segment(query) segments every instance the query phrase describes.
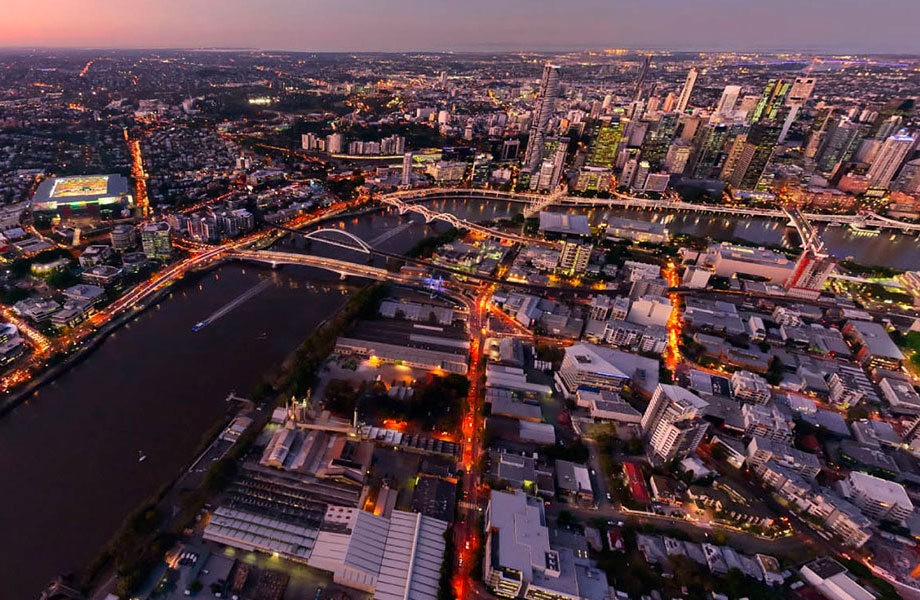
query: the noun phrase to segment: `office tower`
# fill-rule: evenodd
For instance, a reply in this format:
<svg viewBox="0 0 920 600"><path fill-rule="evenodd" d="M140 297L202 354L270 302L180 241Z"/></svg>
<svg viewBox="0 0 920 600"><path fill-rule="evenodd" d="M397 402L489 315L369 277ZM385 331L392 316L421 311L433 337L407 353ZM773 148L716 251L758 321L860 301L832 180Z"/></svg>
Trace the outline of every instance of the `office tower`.
<svg viewBox="0 0 920 600"><path fill-rule="evenodd" d="M141 226L141 240L143 252L149 259L161 259L168 260L172 254L172 245L170 235L171 228L167 222L154 222L152 223L147 223Z"/></svg>
<svg viewBox="0 0 920 600"><path fill-rule="evenodd" d="M518 155L520 145L520 141L516 139L510 139L503 142L501 154L501 160L505 161L510 160L515 160Z"/></svg>
<svg viewBox="0 0 920 600"><path fill-rule="evenodd" d="M727 85L724 89L716 109L716 114L727 114L734 110L734 108L740 94L741 86L733 85Z"/></svg>
<svg viewBox="0 0 920 600"><path fill-rule="evenodd" d="M646 106L645 114L656 113L661 103L660 97L654 96L650 96L647 101Z"/></svg>
<svg viewBox="0 0 920 600"><path fill-rule="evenodd" d="M784 284L786 289L801 289L815 291L820 290L828 278L833 272L838 260L832 256L822 253L818 253L811 249L802 252L797 261L792 274Z"/></svg>
<svg viewBox="0 0 920 600"><path fill-rule="evenodd" d="M491 155L485 154L478 154L474 159L471 172L471 182L476 185L483 185L487 183L491 167Z"/></svg>
<svg viewBox="0 0 920 600"><path fill-rule="evenodd" d="M610 107L612 103L613 99L613 98L612 94L608 93L609 94L606 94L602 103L602 110L607 111Z"/></svg>
<svg viewBox="0 0 920 600"><path fill-rule="evenodd" d="M638 161L635 159L629 159L626 163L623 168L620 179L619 184L622 187L630 187L633 182L635 176L638 169Z"/></svg>
<svg viewBox="0 0 920 600"><path fill-rule="evenodd" d="M762 121L773 121L779 116L785 103L785 99L790 87L790 84L781 80L770 80L766 86L752 113L751 118L751 123Z"/></svg>
<svg viewBox="0 0 920 600"><path fill-rule="evenodd" d="M524 165L531 169L536 169L543 159L542 151L548 125L554 110L554 102L559 90L559 67L548 63L543 68L540 87L533 111L527 148L526 147Z"/></svg>
<svg viewBox="0 0 920 600"><path fill-rule="evenodd" d="M338 132L327 136L326 143L326 151L331 154L335 154L342 153L344 145L344 136Z"/></svg>
<svg viewBox="0 0 920 600"><path fill-rule="evenodd" d="M448 77L446 71L442 71L440 74L439 79L439 84L442 89L446 88L447 84Z"/></svg>
<svg viewBox="0 0 920 600"><path fill-rule="evenodd" d="M694 150L690 160L691 168L691 176L697 178L710 178L717 177L720 173L727 155L726 146L729 139L730 125L723 123L708 123L699 130L695 137Z"/></svg>
<svg viewBox="0 0 920 600"><path fill-rule="evenodd" d="M794 104L786 108L788 112L787 112L778 140L779 143L783 143L785 140L791 127L795 121L801 108L801 104Z"/></svg>
<svg viewBox="0 0 920 600"><path fill-rule="evenodd" d="M646 121L636 120L632 120L628 125L625 133L628 137L628 146L633 148L641 146L645 138L646 133L650 124Z"/></svg>
<svg viewBox="0 0 920 600"><path fill-rule="evenodd" d="M916 140L903 131L898 134L887 138L867 174L870 187L880 189L887 189Z"/></svg>
<svg viewBox="0 0 920 600"><path fill-rule="evenodd" d="M676 111L682 113L685 111L694 87L698 74L696 67L692 67L689 72L683 88L676 106Z"/></svg>
<svg viewBox="0 0 920 600"><path fill-rule="evenodd" d="M699 117L682 114L679 117L679 124L680 138L689 142L693 140L697 135L703 124L703 119Z"/></svg>
<svg viewBox="0 0 920 600"><path fill-rule="evenodd" d="M639 162L632 179L631 189L640 191L644 191L646 180L650 171L650 164L646 161L643 160Z"/></svg>
<svg viewBox="0 0 920 600"><path fill-rule="evenodd" d="M596 167L613 168L615 165L617 152L623 133L623 123L619 121L605 121L600 124L598 131L587 162L589 166Z"/></svg>
<svg viewBox="0 0 920 600"><path fill-rule="evenodd" d="M891 136L896 134L900 129L903 122L903 117L900 115L893 115L890 117L882 121L875 135L879 139L884 140Z"/></svg>
<svg viewBox="0 0 920 600"><path fill-rule="evenodd" d="M676 134L680 116L676 113L662 114L658 120L650 125L641 146L641 156L656 169L660 167Z"/></svg>
<svg viewBox="0 0 920 600"><path fill-rule="evenodd" d="M541 154L544 158L540 164L537 177L531 181L531 188L535 189L554 190L559 184L562 176L569 139L562 137L546 138L541 149Z"/></svg>
<svg viewBox="0 0 920 600"><path fill-rule="evenodd" d="M788 92L786 100L787 106L795 105L800 106L804 105L810 97L814 89L816 81L815 77L811 76L804 76L802 77L796 77Z"/></svg>
<svg viewBox="0 0 920 600"><path fill-rule="evenodd" d="M669 112L673 111L677 101L677 97L670 91L665 98L662 104L661 108L662 112Z"/></svg>
<svg viewBox="0 0 920 600"><path fill-rule="evenodd" d="M659 384L654 393L651 400L642 417L641 426L644 437L648 440L651 454L662 462L668 462L674 459L683 457L693 452L702 440L708 426L707 422L701 419L708 403L690 391L674 385Z"/></svg>
<svg viewBox="0 0 920 600"><path fill-rule="evenodd" d="M747 140L747 134L741 134L736 136L733 142L731 143L720 174L719 179L727 182L731 177L740 159L745 147Z"/></svg>
<svg viewBox="0 0 920 600"><path fill-rule="evenodd" d="M668 149L664 164L665 171L672 174L680 174L685 171L691 152L690 144L684 140L676 140Z"/></svg>
<svg viewBox="0 0 920 600"><path fill-rule="evenodd" d="M557 271L563 275L572 276L585 272L588 266L592 250L592 246L569 241L565 241L561 252Z"/></svg>
<svg viewBox="0 0 920 600"><path fill-rule="evenodd" d="M824 139L827 128L832 124L833 109L824 108L818 111L806 135L806 143L803 155L807 158L814 158L817 154Z"/></svg>
<svg viewBox="0 0 920 600"><path fill-rule="evenodd" d="M743 150L736 166L729 181L734 188L745 190L755 190L774 151L781 130L778 126L760 123L752 126Z"/></svg>
<svg viewBox="0 0 920 600"><path fill-rule="evenodd" d="M820 171L828 173L832 172L838 164L849 160L858 147L864 135L864 131L862 127L845 116L840 116L828 125L816 154L816 165Z"/></svg>
<svg viewBox="0 0 920 600"><path fill-rule="evenodd" d="M637 79L634 97L635 100L640 100L642 93L642 89L649 70L651 59L651 54L646 54Z"/></svg>
<svg viewBox="0 0 920 600"><path fill-rule="evenodd" d="M119 224L114 226L110 234L110 239L114 250L121 251L127 250L136 246L137 236L135 227L129 224Z"/></svg>
<svg viewBox="0 0 920 600"><path fill-rule="evenodd" d="M906 163L902 168L897 178L892 186L892 189L910 194L915 194L920 193L920 159L915 159Z"/></svg>
<svg viewBox="0 0 920 600"><path fill-rule="evenodd" d="M412 169L412 162L413 154L410 152L406 152L403 157L401 184L403 186L409 186L411 182L410 178Z"/></svg>

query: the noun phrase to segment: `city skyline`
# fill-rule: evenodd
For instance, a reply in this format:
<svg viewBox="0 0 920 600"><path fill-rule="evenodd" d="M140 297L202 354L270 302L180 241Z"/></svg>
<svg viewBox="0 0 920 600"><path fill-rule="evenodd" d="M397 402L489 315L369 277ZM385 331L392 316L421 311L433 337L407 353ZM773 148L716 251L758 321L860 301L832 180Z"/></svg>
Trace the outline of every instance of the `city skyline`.
<svg viewBox="0 0 920 600"><path fill-rule="evenodd" d="M730 3L719 0L707 0L690 4L674 0L610 3L597 0L577 0L563 5L546 0L534 2L511 0L498 4L475 0L458 9L455 5L407 0L389 4L386 11L368 11L362 3L352 0L330 4L276 0L266 3L239 3L228 11L226 4L203 0L183 4L143 2L139 5L97 0L88 11L85 6L60 0L46 1L42 19L35 19L32 5L18 1L6 10L0 32L4 47L66 47L143 49L160 48L246 48L283 51L338 52L469 51L559 51L613 47L686 51L757 51L780 50L809 52L920 53L920 42L911 33L912 24L920 21L920 5L908 0L883 0L873 5L873 27L865 28L864 3L854 0L820 0L804 6L791 0L779 0L766 7L749 1Z"/></svg>

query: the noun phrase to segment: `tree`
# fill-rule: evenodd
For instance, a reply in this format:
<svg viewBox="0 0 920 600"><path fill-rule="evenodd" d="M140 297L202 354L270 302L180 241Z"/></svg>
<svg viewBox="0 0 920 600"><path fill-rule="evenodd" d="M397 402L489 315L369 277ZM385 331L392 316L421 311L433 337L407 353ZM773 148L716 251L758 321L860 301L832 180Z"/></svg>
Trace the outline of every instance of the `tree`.
<svg viewBox="0 0 920 600"><path fill-rule="evenodd" d="M632 455L639 455L643 453L645 449L644 443L637 437L633 437L625 442L624 450L627 454Z"/></svg>
<svg viewBox="0 0 920 600"><path fill-rule="evenodd" d="M576 516L570 511L566 510L563 510L558 513L557 518L557 524L564 527L577 526L579 522Z"/></svg>

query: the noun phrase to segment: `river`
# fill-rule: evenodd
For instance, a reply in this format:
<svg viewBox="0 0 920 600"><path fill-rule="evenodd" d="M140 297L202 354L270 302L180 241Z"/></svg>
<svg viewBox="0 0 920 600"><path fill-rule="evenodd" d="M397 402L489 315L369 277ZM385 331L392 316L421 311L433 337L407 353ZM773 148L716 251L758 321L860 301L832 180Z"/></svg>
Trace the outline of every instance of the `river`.
<svg viewBox="0 0 920 600"><path fill-rule="evenodd" d="M0 562L0 595L4 600L33 599L54 575L79 570L111 536L125 517L190 461L203 433L226 414L225 396L233 390L245 396L264 375L273 371L291 350L346 299L347 288L336 277L305 268L285 267L274 271L249 265L228 264L177 285L168 297L107 339L93 354L0 420L0 480L5 486L0 498L0 522L6 559ZM714 237L736 237L764 244L793 243L780 221L764 219L733 220L710 215L651 213L621 210L589 212L594 222L611 213L635 218L666 219L671 231ZM829 228L824 234L832 253L859 261L908 268L920 264L920 244L914 237L881 235L867 239L842 228ZM447 228L443 223L425 224L416 216L402 216L389 211L332 221L328 226L349 230L383 250L401 253L422 237ZM509 218L521 209L514 203L452 200L432 202L430 206L474 221ZM190 328L242 297L241 301L196 333ZM345 252L314 242L311 250L328 255ZM274 283L246 294L267 277ZM299 243L290 239L282 244L289 249ZM141 450L148 458L138 463Z"/></svg>

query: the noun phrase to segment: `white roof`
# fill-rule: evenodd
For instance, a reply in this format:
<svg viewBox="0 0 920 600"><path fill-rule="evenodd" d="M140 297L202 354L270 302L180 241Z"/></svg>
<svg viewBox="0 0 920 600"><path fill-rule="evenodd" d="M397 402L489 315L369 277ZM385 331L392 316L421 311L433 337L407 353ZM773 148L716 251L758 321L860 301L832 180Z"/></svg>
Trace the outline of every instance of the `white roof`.
<svg viewBox="0 0 920 600"><path fill-rule="evenodd" d="M913 505L903 486L898 483L876 477L857 471L852 471L849 476L848 481L851 486L862 491L876 501L891 505L896 504L900 506L913 508Z"/></svg>

